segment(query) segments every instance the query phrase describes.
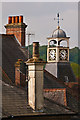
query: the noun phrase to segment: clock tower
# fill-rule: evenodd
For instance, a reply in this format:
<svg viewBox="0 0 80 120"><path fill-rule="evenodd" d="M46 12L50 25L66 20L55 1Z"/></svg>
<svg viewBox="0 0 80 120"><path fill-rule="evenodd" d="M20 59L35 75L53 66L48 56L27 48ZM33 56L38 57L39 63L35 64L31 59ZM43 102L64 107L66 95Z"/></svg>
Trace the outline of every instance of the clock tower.
<svg viewBox="0 0 80 120"><path fill-rule="evenodd" d="M47 56L47 62L69 62L69 38L71 37L67 37L65 32L61 29L60 29L59 25L56 30L53 32L52 37L47 38L48 40ZM67 45L66 47L61 46L62 41L63 42L66 41Z"/></svg>
<svg viewBox="0 0 80 120"><path fill-rule="evenodd" d="M61 29L59 25L59 21L61 20L59 17L59 12L57 15L58 25L56 30L54 30L52 36L47 38L48 40L47 55L47 63L45 69L53 75L58 78L64 81L65 82L70 82L68 81L72 82L76 81L76 80L71 67L69 61L69 41L70 37L67 37L66 33ZM62 43L66 43L66 47L65 45L64 47L65 44Z"/></svg>

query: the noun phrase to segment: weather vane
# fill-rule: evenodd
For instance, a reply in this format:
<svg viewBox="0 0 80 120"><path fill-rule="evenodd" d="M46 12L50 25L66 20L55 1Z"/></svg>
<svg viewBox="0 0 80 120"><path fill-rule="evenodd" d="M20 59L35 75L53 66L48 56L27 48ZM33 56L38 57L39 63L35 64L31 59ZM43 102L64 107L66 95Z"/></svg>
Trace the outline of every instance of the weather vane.
<svg viewBox="0 0 80 120"><path fill-rule="evenodd" d="M60 19L60 15L61 14L57 13L57 18L55 18L53 19L58 21L58 28L59 26L60 20L64 20L62 19Z"/></svg>

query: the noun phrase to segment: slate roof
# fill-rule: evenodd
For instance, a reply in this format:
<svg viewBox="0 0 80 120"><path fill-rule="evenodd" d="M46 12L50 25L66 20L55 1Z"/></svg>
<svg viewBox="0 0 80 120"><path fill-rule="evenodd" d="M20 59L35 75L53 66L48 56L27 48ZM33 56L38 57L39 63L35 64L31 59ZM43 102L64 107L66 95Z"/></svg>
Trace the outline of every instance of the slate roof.
<svg viewBox="0 0 80 120"><path fill-rule="evenodd" d="M71 67L69 62L54 62L54 64L52 63L47 63L45 69L46 70L54 76L55 76L62 81L67 82L77 82L74 74ZM56 72L57 70L57 74ZM66 79L66 77L67 77L67 78Z"/></svg>
<svg viewBox="0 0 80 120"><path fill-rule="evenodd" d="M18 43L16 40L15 36L13 35L2 34L1 36L0 34L0 41L2 38L2 68L11 80L13 83L14 81L14 73L15 67L14 66L17 60L19 59L23 59L25 62L27 59L27 52L26 48L22 48Z"/></svg>
<svg viewBox="0 0 80 120"><path fill-rule="evenodd" d="M65 84L64 82L59 79L58 79L52 75L52 74L45 70L44 71L44 88L45 90L49 89L47 93L44 95L47 95L48 98L49 96L49 99L52 99L55 93L55 92L51 92L50 94L49 90L52 89L58 89L56 88L61 89L62 89L62 92L64 87L65 90L66 88L66 99L67 105L70 109L76 111L74 112L79 112L79 106L78 106L80 103L79 99L80 97L78 90L77 88L77 90L75 89L70 88L66 85ZM55 100L55 98L54 96L54 101L56 101L58 104L58 100L59 102L59 103L63 104L64 102L64 100L61 101L60 96L63 96L63 91L62 93L60 90L59 94L56 90L56 95L57 99ZM47 94L48 92L48 95Z"/></svg>
<svg viewBox="0 0 80 120"><path fill-rule="evenodd" d="M4 82L2 82L2 115L3 117L14 116L28 115L31 114L35 115L38 114L36 115L41 114L50 114L48 113L57 114L74 114L74 112L70 111L67 107L63 106L61 106L52 100L48 98L45 96L44 103L44 112L39 112L41 113L36 112L32 112L34 111L29 107L31 106L28 106L27 101L27 93L25 89L18 87L17 87L14 85L8 84Z"/></svg>
<svg viewBox="0 0 80 120"><path fill-rule="evenodd" d="M49 89L54 88L65 88L64 84L62 84L61 80L59 83L59 79L58 79L50 73L48 71L44 70L44 89L48 88L47 89L51 88ZM60 82L61 82L61 83L60 84Z"/></svg>
<svg viewBox="0 0 80 120"><path fill-rule="evenodd" d="M44 97L46 97L46 98L51 100L57 103L58 104L62 105L67 106L66 99L66 89L45 89L44 92Z"/></svg>
<svg viewBox="0 0 80 120"><path fill-rule="evenodd" d="M63 95L64 97L64 92L63 90L59 91L55 91L54 93L54 91L50 92L51 91L45 91L46 90L50 90L48 89L44 89L44 110L43 108L44 112L33 112L33 111L27 103L27 90L23 88L15 86L14 84L10 82L11 83L5 83L3 80L2 82L2 117L5 118L3 117L15 116L36 115L52 114L53 115L58 114L56 115L61 114L73 114L75 113L73 108L73 110L72 110L67 106L65 106L63 102L64 102ZM8 81L8 78L5 76L6 81ZM70 98L69 98L70 100L72 99ZM59 89L61 89L60 87ZM71 97L70 95L69 97ZM75 105L74 106L75 108Z"/></svg>
<svg viewBox="0 0 80 120"><path fill-rule="evenodd" d="M0 41L2 38L2 71L3 75L2 88L2 113L3 117L12 116L10 115L16 116L27 115L32 114L30 115L41 114L50 114L48 113L57 114L73 114L72 110L68 110L70 109L63 105L62 105L64 101L62 100L61 99L61 103L56 102L55 98L55 96L53 100L54 93L47 92L47 97L44 91L44 112L40 113L34 113L30 107L27 103L27 94L26 90L20 87L17 87L13 84L14 80L14 66L15 62L19 59L23 59L25 62L27 58L27 50L25 48L21 48L21 47L17 42L14 36L15 35L8 35L2 34L4 35L0 35ZM46 71L44 73L44 89L64 88L66 88L66 87L62 81L60 81L56 78ZM75 108L74 102L75 100L75 104L76 103L75 99L74 101L72 100L74 97L70 99L71 93L71 91L67 89L69 91L67 95L69 94L69 99L73 101L72 102L74 106L73 108ZM60 96L63 96L63 91L62 93L58 92L56 92L57 99L60 99ZM68 96L67 97L68 99Z"/></svg>
<svg viewBox="0 0 80 120"><path fill-rule="evenodd" d="M25 95L27 95L25 90L24 90L20 88L18 88L13 85L8 84L4 82L2 82L2 115L3 117L6 116L4 117L11 116L24 115L28 113L29 111L31 113L32 112L30 108L30 107L27 106L27 96Z"/></svg>

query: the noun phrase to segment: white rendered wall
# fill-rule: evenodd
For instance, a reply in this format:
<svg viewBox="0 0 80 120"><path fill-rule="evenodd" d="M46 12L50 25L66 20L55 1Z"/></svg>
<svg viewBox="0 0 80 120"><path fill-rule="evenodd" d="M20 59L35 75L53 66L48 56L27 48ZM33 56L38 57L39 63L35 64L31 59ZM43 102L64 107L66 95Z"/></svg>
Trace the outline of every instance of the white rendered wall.
<svg viewBox="0 0 80 120"><path fill-rule="evenodd" d="M28 75L29 80L28 85L28 102L31 107L35 110L41 110L43 107L43 65L41 64L35 64L33 65L29 65L28 68L28 73L29 77Z"/></svg>

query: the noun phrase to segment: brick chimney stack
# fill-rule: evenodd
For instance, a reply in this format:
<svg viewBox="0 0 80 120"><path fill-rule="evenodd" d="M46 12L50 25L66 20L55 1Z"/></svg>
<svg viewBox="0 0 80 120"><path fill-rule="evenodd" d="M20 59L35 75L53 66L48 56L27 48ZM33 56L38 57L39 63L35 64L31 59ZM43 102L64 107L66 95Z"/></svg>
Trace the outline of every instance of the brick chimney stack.
<svg viewBox="0 0 80 120"><path fill-rule="evenodd" d="M14 34L16 38L19 42L21 46L25 46L25 28L28 26L24 23L23 22L23 16L9 16L8 19L8 23L9 24L5 25L6 30L6 34Z"/></svg>
<svg viewBox="0 0 80 120"><path fill-rule="evenodd" d="M16 85L25 87L26 83L25 80L26 82L26 73L25 64L22 59L18 59L18 60L15 64L15 83Z"/></svg>

